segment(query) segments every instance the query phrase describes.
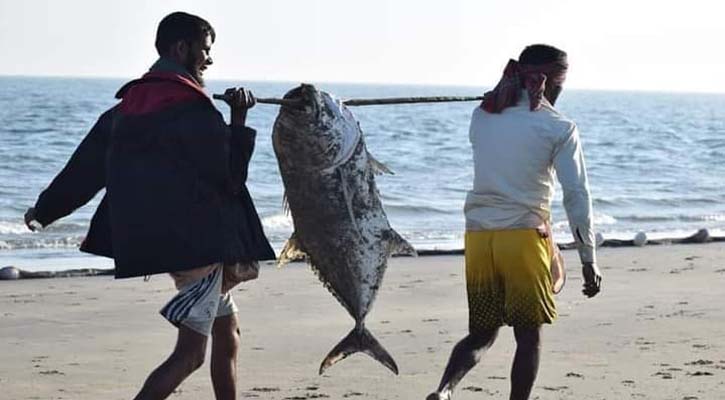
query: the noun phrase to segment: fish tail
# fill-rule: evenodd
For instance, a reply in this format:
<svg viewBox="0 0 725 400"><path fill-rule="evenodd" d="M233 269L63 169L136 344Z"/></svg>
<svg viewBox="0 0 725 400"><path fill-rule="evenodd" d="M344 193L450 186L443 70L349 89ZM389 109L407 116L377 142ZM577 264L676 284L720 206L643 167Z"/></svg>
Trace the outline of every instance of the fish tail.
<svg viewBox="0 0 725 400"><path fill-rule="evenodd" d="M337 362L357 352L362 352L370 356L398 375L398 368L394 360L390 355L374 337L364 326L356 326L351 332L334 347L321 364L319 371L320 375L328 368Z"/></svg>

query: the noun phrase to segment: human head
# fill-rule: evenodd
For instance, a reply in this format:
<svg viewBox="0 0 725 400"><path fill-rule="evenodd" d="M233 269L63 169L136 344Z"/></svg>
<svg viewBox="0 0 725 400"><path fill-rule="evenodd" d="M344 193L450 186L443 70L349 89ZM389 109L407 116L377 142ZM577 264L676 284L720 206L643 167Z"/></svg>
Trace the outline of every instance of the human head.
<svg viewBox="0 0 725 400"><path fill-rule="evenodd" d="M214 62L208 54L215 39L215 32L212 26L205 20L197 16L182 12L174 12L163 18L158 26L155 44L159 56L173 60L184 67L200 85L204 86L203 71Z"/></svg>
<svg viewBox="0 0 725 400"><path fill-rule="evenodd" d="M545 73L547 79L545 85L544 96L553 106L562 90L568 66L567 54L563 51L552 46L543 44L534 44L526 47L521 53L518 60L519 64L524 65L539 66L548 64L552 65L549 73Z"/></svg>

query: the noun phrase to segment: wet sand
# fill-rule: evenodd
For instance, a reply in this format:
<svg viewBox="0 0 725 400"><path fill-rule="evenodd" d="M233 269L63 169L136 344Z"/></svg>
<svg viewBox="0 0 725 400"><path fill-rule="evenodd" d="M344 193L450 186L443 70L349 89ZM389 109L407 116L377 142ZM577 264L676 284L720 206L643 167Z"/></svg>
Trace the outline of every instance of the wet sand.
<svg viewBox="0 0 725 400"><path fill-rule="evenodd" d="M580 294L581 279L575 251L564 251L570 278L563 293L557 297L560 317L554 325L546 328L540 374L531 399L723 399L725 395L725 242L700 245L649 246L642 248L604 248L598 255L605 277L602 294L591 300ZM397 377L365 355L356 354L329 369L323 376L316 375L321 359L353 327L353 321L304 264L297 263L280 270L264 265L260 279L235 288L234 295L239 307L243 338L239 364L240 399L423 399L437 384L453 344L466 334L467 318L462 256L432 256L393 259L367 326L396 359L401 371ZM131 399L149 372L169 354L176 332L157 312L174 293L172 282L167 276L155 276L148 283L138 279L115 281L109 277L65 278L0 282L0 399ZM454 399L508 399L509 370L514 348L511 330L505 328L493 348L459 386ZM207 363L180 387L171 399L213 399Z"/></svg>

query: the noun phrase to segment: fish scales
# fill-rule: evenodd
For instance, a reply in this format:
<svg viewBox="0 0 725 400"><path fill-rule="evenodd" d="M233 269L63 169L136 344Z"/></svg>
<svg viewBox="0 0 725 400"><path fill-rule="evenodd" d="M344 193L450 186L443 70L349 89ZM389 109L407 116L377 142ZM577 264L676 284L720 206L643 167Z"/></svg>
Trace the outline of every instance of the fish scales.
<svg viewBox="0 0 725 400"><path fill-rule="evenodd" d="M304 109L282 108L274 126L273 143L286 192L286 197L295 227L295 231L280 255L280 264L293 255L305 254L312 268L324 284L356 321L356 327L327 357L320 368L320 372L350 354L360 351L367 353L397 373L397 367L392 359L364 326L364 319L372 306L386 270L388 258L392 252L414 253L413 249L390 226L382 206L375 183L375 173L383 167L369 155L359 124L347 108L327 93L320 92L310 85L302 85L288 93L284 98L303 99Z"/></svg>

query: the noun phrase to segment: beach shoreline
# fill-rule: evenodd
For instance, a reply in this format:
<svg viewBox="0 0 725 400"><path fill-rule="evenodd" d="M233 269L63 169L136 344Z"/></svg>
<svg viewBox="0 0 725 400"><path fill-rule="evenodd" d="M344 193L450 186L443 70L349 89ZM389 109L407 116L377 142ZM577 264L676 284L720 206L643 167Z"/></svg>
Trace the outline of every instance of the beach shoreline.
<svg viewBox="0 0 725 400"><path fill-rule="evenodd" d="M113 275L113 259L94 256L80 251L71 255L67 252L50 251L40 257L38 253L31 250L25 250L25 254L16 251L14 257L0 257L0 280L29 279L44 278ZM615 239L602 239L597 249L605 248L657 246L716 243L725 242L725 236L710 236L707 229L701 229L695 233L686 237L646 239L642 242L638 243L636 238L631 240ZM417 256L451 256L464 254L464 248L437 248L417 250ZM576 249L576 244L572 242L560 243L556 245L563 251ZM16 269L18 278L14 278L10 271L3 271L10 268ZM404 253L403 255L393 255L393 257L412 257ZM304 256L292 261L305 262ZM275 262L265 262L270 265Z"/></svg>
<svg viewBox="0 0 725 400"><path fill-rule="evenodd" d="M581 280L575 251L563 252L569 269L569 282L557 300L559 319L545 329L541 368L532 399L715 399L725 391L725 312L720 303L725 296L725 242L705 244L649 246L599 249L599 263L604 275L603 292L589 300L580 293ZM354 323L303 262L280 269L264 264L259 279L234 288L243 338L239 364L240 398L286 399L341 398L364 399L421 399L436 386L452 347L466 333L467 317L462 256L392 258L367 326L395 358L402 373L396 377L367 356L356 354L336 364L321 376L316 375L320 361ZM0 383L7 399L63 398L68 399L130 399L151 370L168 355L174 343L175 331L157 312L175 292L172 281L166 276L153 276L148 283L140 279L115 280L111 277L24 280L0 283ZM456 399L507 399L509 366L514 352L511 329L503 329L500 338L478 367L465 378L456 394ZM207 363L171 397L175 399L213 398Z"/></svg>

